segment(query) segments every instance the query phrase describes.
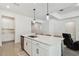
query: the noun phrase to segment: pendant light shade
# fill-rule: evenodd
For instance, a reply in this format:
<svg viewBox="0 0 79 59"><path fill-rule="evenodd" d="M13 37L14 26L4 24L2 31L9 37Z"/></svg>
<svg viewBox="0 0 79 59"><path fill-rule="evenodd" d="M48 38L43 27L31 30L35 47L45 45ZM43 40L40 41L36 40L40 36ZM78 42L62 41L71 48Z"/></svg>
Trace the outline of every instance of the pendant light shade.
<svg viewBox="0 0 79 59"><path fill-rule="evenodd" d="M48 6L48 2L47 5L47 10L46 19L49 20L49 13Z"/></svg>
<svg viewBox="0 0 79 59"><path fill-rule="evenodd" d="M33 19L33 23L36 23L35 19L34 21Z"/></svg>
<svg viewBox="0 0 79 59"><path fill-rule="evenodd" d="M49 20L49 14L47 14L46 17L47 20Z"/></svg>

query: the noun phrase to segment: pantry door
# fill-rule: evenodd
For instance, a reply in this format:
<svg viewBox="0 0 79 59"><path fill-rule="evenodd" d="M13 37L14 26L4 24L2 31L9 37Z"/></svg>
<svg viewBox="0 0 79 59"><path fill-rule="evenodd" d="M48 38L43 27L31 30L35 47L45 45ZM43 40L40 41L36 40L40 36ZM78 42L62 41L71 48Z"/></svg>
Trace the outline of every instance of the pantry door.
<svg viewBox="0 0 79 59"><path fill-rule="evenodd" d="M15 22L13 17L6 16L2 16L1 20L2 18L2 42L16 40L14 39L15 37Z"/></svg>

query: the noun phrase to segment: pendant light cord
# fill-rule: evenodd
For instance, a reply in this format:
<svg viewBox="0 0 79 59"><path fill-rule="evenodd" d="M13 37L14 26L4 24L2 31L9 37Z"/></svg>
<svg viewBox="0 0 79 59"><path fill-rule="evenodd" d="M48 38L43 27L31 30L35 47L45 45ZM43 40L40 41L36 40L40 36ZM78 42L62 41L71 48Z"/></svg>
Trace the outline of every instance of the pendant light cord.
<svg viewBox="0 0 79 59"><path fill-rule="evenodd" d="M34 21L35 19L35 10L37 9L33 9L34 13Z"/></svg>
<svg viewBox="0 0 79 59"><path fill-rule="evenodd" d="M48 10L49 12L48 7L48 2L47 4L47 15L49 15L49 13Z"/></svg>

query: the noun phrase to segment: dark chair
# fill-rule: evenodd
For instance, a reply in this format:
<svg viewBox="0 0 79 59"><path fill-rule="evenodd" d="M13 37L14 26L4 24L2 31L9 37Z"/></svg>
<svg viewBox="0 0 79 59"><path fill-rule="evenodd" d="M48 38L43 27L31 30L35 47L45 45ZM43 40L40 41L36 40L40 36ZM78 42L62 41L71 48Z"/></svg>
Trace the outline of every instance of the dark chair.
<svg viewBox="0 0 79 59"><path fill-rule="evenodd" d="M73 42L72 37L71 39L71 34L65 33L62 34L62 35L64 39L63 42L64 40L64 45L65 45L69 48L73 50L79 50L79 41Z"/></svg>

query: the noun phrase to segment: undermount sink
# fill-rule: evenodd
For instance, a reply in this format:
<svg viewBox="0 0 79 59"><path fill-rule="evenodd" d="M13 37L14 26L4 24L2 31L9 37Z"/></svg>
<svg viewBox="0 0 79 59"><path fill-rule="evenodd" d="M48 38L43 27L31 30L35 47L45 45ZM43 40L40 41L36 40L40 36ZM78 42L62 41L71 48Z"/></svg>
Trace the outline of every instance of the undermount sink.
<svg viewBox="0 0 79 59"><path fill-rule="evenodd" d="M35 38L38 37L34 35L30 35L30 36L27 37Z"/></svg>

